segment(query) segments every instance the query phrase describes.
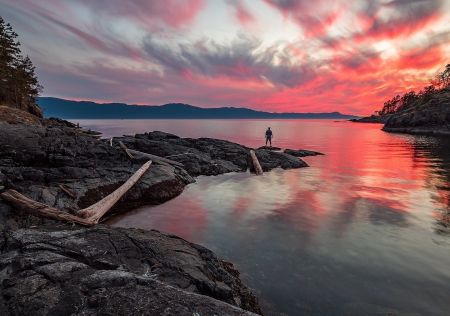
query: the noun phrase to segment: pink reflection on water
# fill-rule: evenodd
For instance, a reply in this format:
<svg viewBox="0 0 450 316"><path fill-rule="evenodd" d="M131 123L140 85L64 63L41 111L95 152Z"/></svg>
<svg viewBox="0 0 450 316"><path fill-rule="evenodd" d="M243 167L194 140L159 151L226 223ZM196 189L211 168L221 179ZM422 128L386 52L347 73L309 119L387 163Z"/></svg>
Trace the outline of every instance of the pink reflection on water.
<svg viewBox="0 0 450 316"><path fill-rule="evenodd" d="M151 210L166 213L144 225L149 220L137 221L132 224L165 230L196 242L209 227L208 217L220 211L230 215L232 221L249 223L258 219L272 217L294 226L301 231L313 234L318 232L336 218L348 220L349 225L337 225L332 229L341 230L337 235L342 236L356 219L371 218L360 214L372 210L383 212L388 209L394 212L409 213L421 213L417 200L423 196L423 182L428 176L428 160L416 152L411 136L398 135L381 132L378 124L355 124L346 122L295 120L274 121L246 120L171 120L151 121L147 120L148 130L162 130L183 136L192 137L205 136L224 139L254 147L263 146L265 129L270 126L274 132L274 146L295 149L309 149L322 152L327 155L303 158L312 168L289 171L273 171L266 174L263 179L246 176L236 179L232 175L228 184L225 178L198 181L196 189L188 190L175 200ZM144 210L135 215L143 217Z"/></svg>

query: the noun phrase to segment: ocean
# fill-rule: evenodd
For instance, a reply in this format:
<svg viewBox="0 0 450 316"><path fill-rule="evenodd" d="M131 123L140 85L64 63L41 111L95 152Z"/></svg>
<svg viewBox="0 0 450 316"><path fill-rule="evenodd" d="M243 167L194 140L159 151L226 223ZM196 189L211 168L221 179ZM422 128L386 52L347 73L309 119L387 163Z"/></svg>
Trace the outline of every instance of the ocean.
<svg viewBox="0 0 450 316"><path fill-rule="evenodd" d="M450 139L387 133L380 130L383 125L327 120L78 120L83 127L103 132L103 138L159 130L185 137L204 137L224 139L252 147L263 146L265 130L270 126L274 134L273 145L277 147L318 151L326 155L303 158L311 167L293 170L274 169L260 177L248 172L207 177L202 175L178 197L162 205L139 208L109 219L106 223L114 226L155 229L171 233L211 249L220 257L235 264L243 280L257 296L266 315L450 315L450 309L450 188Z"/></svg>

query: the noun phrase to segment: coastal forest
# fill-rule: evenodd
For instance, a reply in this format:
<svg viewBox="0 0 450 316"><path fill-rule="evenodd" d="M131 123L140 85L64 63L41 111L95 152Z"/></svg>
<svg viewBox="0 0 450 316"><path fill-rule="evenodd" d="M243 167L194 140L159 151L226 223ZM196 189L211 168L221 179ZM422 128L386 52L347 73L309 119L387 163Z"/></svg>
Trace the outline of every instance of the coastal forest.
<svg viewBox="0 0 450 316"><path fill-rule="evenodd" d="M389 100L385 102L383 108L379 111L375 111L374 116L381 116L400 112L409 107L418 100L422 99L421 104L425 104L430 100L432 95L437 92L449 88L450 86L450 64L447 64L444 70L438 73L434 79L430 80L430 85L425 87L417 93L415 91L411 91L406 93L402 96L398 95Z"/></svg>
<svg viewBox="0 0 450 316"><path fill-rule="evenodd" d="M37 98L43 90L35 73L35 68L32 62L28 56L22 56L20 48L20 42L17 40L18 34L14 32L10 24L5 22L0 15L0 105L4 104L24 110L36 115L42 118L42 111L37 105Z"/></svg>

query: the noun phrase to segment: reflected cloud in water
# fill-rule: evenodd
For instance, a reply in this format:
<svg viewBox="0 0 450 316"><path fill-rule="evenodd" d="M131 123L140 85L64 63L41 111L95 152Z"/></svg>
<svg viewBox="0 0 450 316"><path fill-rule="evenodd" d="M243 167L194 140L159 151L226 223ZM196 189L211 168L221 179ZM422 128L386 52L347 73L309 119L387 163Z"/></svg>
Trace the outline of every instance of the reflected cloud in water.
<svg viewBox="0 0 450 316"><path fill-rule="evenodd" d="M213 250L220 256L236 263L245 280L259 296L266 314L275 315L275 310L293 315L379 315L375 311L388 311L396 315L447 315L450 308L446 293L450 293L450 262L449 249L450 213L449 193L450 175L450 140L416 136L383 133L378 125L339 123L324 121L248 121L239 123L226 121L178 123L158 123L158 129L190 137L205 136L226 139L254 147L262 145L261 133L270 125L274 131L274 145L285 148L317 150L327 155L303 158L311 167L294 170L274 170L258 177L248 173L239 173L210 177L198 177L197 183L189 185L182 195L160 206L140 208L123 216L110 219L107 223L119 226L162 230L201 244Z"/></svg>

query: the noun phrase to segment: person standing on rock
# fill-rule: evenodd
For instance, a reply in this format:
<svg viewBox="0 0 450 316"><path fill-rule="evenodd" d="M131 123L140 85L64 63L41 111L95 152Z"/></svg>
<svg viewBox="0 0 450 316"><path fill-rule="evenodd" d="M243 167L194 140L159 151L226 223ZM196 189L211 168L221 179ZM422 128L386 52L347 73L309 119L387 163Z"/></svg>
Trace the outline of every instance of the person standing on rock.
<svg viewBox="0 0 450 316"><path fill-rule="evenodd" d="M266 145L267 147L267 142L271 143L270 144L270 147L272 147L271 140L273 136L273 134L269 126L268 129L266 132Z"/></svg>

